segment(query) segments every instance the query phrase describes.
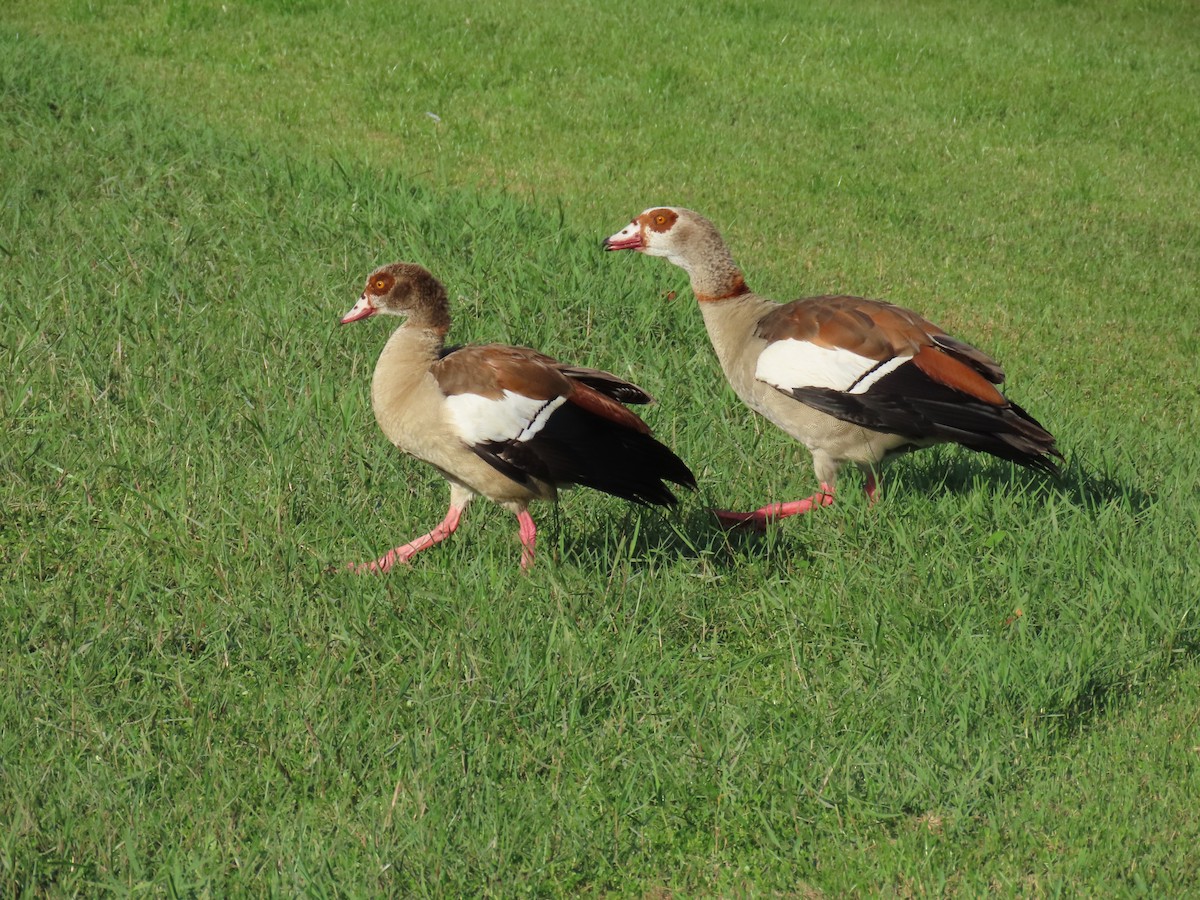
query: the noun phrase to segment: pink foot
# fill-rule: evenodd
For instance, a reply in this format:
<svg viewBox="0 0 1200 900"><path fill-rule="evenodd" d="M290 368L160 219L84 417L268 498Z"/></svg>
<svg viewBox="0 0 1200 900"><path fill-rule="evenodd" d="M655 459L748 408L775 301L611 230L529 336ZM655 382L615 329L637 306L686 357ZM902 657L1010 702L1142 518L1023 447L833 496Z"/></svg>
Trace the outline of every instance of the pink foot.
<svg viewBox="0 0 1200 900"><path fill-rule="evenodd" d="M441 523L430 532L390 551L375 561L357 564L353 563L347 565L347 569L356 574L386 574L396 563L406 563L418 553L448 538L458 526L462 510L451 506Z"/></svg>
<svg viewBox="0 0 1200 900"><path fill-rule="evenodd" d="M520 564L521 569L527 572L534 563L536 536L536 527L528 511L523 510L518 514L519 534L523 548Z"/></svg>
<svg viewBox="0 0 1200 900"><path fill-rule="evenodd" d="M713 511L722 526L728 529L747 527L759 531L764 531L767 525L776 521L790 516L807 513L816 508L830 505L834 502L833 489L822 483L820 491L806 498L794 502L770 504L752 512L739 512L720 510Z"/></svg>

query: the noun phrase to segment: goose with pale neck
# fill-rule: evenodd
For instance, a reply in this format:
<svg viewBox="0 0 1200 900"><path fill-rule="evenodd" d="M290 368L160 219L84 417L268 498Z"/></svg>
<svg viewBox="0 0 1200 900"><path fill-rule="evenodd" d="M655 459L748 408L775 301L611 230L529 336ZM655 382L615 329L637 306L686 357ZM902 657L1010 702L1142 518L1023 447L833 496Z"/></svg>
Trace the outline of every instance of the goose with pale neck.
<svg viewBox="0 0 1200 900"><path fill-rule="evenodd" d="M450 317L446 289L429 271L413 263L393 263L372 272L355 306L341 319L342 324L363 320L377 313L405 317L383 348L372 379L371 402L380 429L397 448L436 467L450 484L450 505L444 518L433 530L393 549L376 560L350 567L359 572L385 572L449 537L457 528L463 512L474 497L484 495L518 517L522 569L534 562L536 529L528 507L535 500L556 501L559 489L579 484L641 504L671 505L677 500L665 482L695 488L695 478L680 458L653 437L647 424L624 404L646 404L653 400L643 389L606 371L564 364L535 350L501 344L446 346Z"/></svg>
<svg viewBox="0 0 1200 900"><path fill-rule="evenodd" d="M630 250L664 258L686 270L719 363L739 399L804 445L811 454L820 490L799 501L768 504L749 513L717 511L723 524L756 526L832 503L839 469L849 462L864 472L866 494L875 499L877 469L894 456L947 441L1053 474L1061 456L1049 431L996 388L1005 380L1002 368L984 352L950 335L910 310L882 301L845 295L812 297L781 304L752 292L715 225L698 213L677 206L647 209L602 243L606 251Z"/></svg>

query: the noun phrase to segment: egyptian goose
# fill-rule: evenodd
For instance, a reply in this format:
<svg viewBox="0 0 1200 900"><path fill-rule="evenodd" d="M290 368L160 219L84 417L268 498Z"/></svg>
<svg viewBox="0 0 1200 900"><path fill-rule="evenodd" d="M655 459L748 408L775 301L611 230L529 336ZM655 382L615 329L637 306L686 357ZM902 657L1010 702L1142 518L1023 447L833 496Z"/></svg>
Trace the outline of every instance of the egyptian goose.
<svg viewBox="0 0 1200 900"><path fill-rule="evenodd" d="M356 305L340 321L344 324L361 320L379 312L408 318L394 331L380 355L372 380L372 406L379 425L392 444L437 468L450 482L450 506L443 520L432 531L394 549L373 562L351 567L360 572L384 572L453 534L466 505L478 494L487 497L517 515L522 550L521 567L526 570L534 560L536 529L527 507L532 500L556 500L557 488L580 484L638 503L670 505L677 500L663 481L695 488L694 475L674 453L651 436L649 427L624 405L652 402L644 390L605 371L565 365L532 349L494 344L448 347L444 343L450 324L446 288L421 266L397 262L372 272Z"/></svg>
<svg viewBox="0 0 1200 900"><path fill-rule="evenodd" d="M832 503L837 472L843 463L854 463L864 472L867 495L875 499L875 469L892 456L942 442L953 442L1046 472L1057 472L1055 439L1031 416L997 390L1005 375L999 365L979 350L951 336L911 311L880 301L848 296L821 296L780 304L751 292L716 228L705 217L684 208L649 208L603 242L604 250L633 250L665 258L686 270L721 367L738 396L749 406L805 445L812 455L820 491L798 502L770 504L750 513L717 512L723 524L756 526Z"/></svg>

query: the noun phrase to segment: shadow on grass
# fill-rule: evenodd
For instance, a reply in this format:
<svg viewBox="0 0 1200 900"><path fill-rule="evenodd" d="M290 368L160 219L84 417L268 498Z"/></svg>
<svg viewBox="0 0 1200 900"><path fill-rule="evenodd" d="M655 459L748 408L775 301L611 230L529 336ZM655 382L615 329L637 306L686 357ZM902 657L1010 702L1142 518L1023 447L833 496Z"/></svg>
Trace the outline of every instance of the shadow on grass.
<svg viewBox="0 0 1200 900"><path fill-rule="evenodd" d="M658 509L604 500L611 507L584 522L557 509L552 518L559 561L582 568L609 567L617 559L639 564L662 558L694 561L697 565L725 574L745 564L748 557L789 569L812 560L804 532L785 520L762 531L751 528L726 529L712 513L721 499L703 488L697 495L684 492L676 509ZM1154 496L1116 474L1091 469L1077 456L1069 457L1057 477L1030 471L1002 460L950 447L937 447L904 458L887 467L880 478L880 489L896 516L908 505L974 494L1007 497L1028 508L1030 517L1039 515L1045 501L1056 497L1084 511L1113 506L1135 516L1153 505ZM861 481L850 466L839 483L840 500L828 508L807 514L802 518L850 515L849 510L864 503ZM794 500L812 489L810 469L796 465Z"/></svg>
<svg viewBox="0 0 1200 900"><path fill-rule="evenodd" d="M965 495L974 490L985 489L1037 500L1056 494L1081 508L1090 509L1112 505L1124 507L1134 514L1142 512L1154 502L1154 496L1119 475L1090 468L1085 460L1077 455L1068 456L1058 475L1047 475L1029 470L1000 459L950 448L938 447L907 457L885 470L881 484L887 491L889 473L897 473L902 465L907 468L902 478L892 480L895 488L901 492L909 491L931 496L941 492Z"/></svg>
<svg viewBox="0 0 1200 900"><path fill-rule="evenodd" d="M693 562L698 567L726 575L744 564L746 553L768 553L782 550L793 563L807 557L802 542L777 528L765 533L747 529L728 530L722 527L703 497L684 497L678 508L663 510L628 505L620 514L611 517L597 516L592 527L576 530L574 524L557 515L554 527L560 532L560 562L585 568L599 565L606 569L618 560L640 565L659 559Z"/></svg>

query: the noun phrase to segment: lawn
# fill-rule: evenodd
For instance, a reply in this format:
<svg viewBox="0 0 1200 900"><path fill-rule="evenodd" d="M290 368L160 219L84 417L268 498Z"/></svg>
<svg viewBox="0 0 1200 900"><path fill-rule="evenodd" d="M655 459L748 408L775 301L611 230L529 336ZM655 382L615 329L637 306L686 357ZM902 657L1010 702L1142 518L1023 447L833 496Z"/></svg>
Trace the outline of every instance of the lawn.
<svg viewBox="0 0 1200 900"><path fill-rule="evenodd" d="M0 356L9 375L0 387L0 885L12 895L605 895L1177 895L1200 891L1199 486L1200 10L1188 2L1087 4L702 2L601 8L578 2L302 3L105 4L16 0L0 15ZM848 474L838 504L756 536L722 533L707 510L805 496L815 483L805 451L741 406L721 378L683 272L661 261L600 252L601 239L653 204L689 205L717 221L755 288L780 299L838 291L883 297L915 309L1003 362L1010 395L1056 433L1067 462L1055 480L952 447L925 451L891 465L871 506ZM436 524L448 494L438 474L389 448L370 415L369 377L388 324L338 325L374 266L397 258L424 263L450 288L457 340L511 340L633 379L658 397L646 420L695 470L701 489L665 514L581 490L534 512L542 532L538 565L523 576L512 516L479 502L451 540L382 579L342 571Z"/></svg>

